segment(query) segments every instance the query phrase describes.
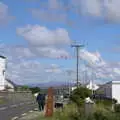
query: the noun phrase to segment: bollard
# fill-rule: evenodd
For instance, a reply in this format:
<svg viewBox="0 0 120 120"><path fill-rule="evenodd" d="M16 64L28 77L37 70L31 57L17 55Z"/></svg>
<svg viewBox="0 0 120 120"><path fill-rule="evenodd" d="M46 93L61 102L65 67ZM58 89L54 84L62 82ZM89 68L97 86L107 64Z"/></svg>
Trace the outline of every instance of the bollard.
<svg viewBox="0 0 120 120"><path fill-rule="evenodd" d="M45 107L46 106L45 116L47 117L51 117L53 114L53 88L49 88L48 90L48 94L46 103Z"/></svg>

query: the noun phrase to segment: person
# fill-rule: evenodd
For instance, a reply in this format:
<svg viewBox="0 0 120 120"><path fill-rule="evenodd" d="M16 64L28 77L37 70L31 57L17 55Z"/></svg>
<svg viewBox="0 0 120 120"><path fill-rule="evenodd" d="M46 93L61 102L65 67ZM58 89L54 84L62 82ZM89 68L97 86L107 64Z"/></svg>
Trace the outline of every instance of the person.
<svg viewBox="0 0 120 120"><path fill-rule="evenodd" d="M44 110L45 102L45 96L46 95L42 94L39 93L36 100L38 102L39 110L42 111Z"/></svg>

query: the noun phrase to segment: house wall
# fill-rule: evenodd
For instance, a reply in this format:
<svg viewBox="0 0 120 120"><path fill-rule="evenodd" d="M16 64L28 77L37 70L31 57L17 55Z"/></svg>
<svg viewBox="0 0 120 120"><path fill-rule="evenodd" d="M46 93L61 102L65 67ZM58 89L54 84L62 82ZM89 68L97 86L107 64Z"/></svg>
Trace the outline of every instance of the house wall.
<svg viewBox="0 0 120 120"><path fill-rule="evenodd" d="M0 58L0 90L4 90L5 88L5 73L6 63L6 59L1 57Z"/></svg>
<svg viewBox="0 0 120 120"><path fill-rule="evenodd" d="M115 81L117 82L114 81L112 85L112 98L115 98L118 102L119 104L120 102L120 81Z"/></svg>
<svg viewBox="0 0 120 120"><path fill-rule="evenodd" d="M112 98L112 82L110 82L105 84L97 90L97 93L103 94L104 96L108 98Z"/></svg>

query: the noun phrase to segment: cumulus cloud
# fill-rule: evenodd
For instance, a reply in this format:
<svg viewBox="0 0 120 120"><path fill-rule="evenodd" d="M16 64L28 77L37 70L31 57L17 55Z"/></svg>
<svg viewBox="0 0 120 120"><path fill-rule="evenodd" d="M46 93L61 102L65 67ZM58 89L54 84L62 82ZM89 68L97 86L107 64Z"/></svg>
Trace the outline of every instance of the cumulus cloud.
<svg viewBox="0 0 120 120"><path fill-rule="evenodd" d="M51 58L61 58L59 57L67 58L65 57L69 58L70 56L70 54L65 50L64 49L60 49L52 47L40 47L42 48L38 47L35 47L34 50L37 55L42 57Z"/></svg>
<svg viewBox="0 0 120 120"><path fill-rule="evenodd" d="M48 64L44 64L39 62L39 60L22 60L24 61L16 62L9 62L7 66L7 71L6 76L17 84L23 85L24 84L38 84L42 83L46 84L50 82L49 81L55 82L54 80L55 77L56 79L58 75L59 76L62 72L62 70L58 65ZM60 81L59 77L56 82L60 82L61 80ZM64 82L63 79L62 81Z"/></svg>
<svg viewBox="0 0 120 120"><path fill-rule="evenodd" d="M120 11L119 7L120 5L120 1L118 0L105 0L99 1L101 0L90 0L92 1L88 0L76 0L77 4L78 2L79 8L82 4L82 7L80 13L83 15L88 15L93 17L97 17L106 21L111 22L120 22ZM73 1L74 3L74 0Z"/></svg>
<svg viewBox="0 0 120 120"><path fill-rule="evenodd" d="M97 67L104 66L106 64L105 61L103 61L99 52L93 53L91 53L84 49L84 50L81 51L79 55L81 59L82 59L86 61L87 61L88 64L92 66L96 66L94 67L99 66Z"/></svg>
<svg viewBox="0 0 120 120"><path fill-rule="evenodd" d="M84 70L82 71L87 71L88 75L88 79L91 80L89 79L94 79L96 83L99 79L99 82L101 79L101 83L104 82L117 79L118 77L119 75L120 77L120 67L119 63L114 63L116 64L109 63L103 60L99 52L92 53L86 50L82 50L80 53L80 55L79 55L81 59L85 61L85 69L83 66ZM94 78L91 78L91 76L94 76ZM81 67L80 69L82 69Z"/></svg>
<svg viewBox="0 0 120 120"><path fill-rule="evenodd" d="M3 44L0 45L0 50L2 54L6 52L7 58L8 56L7 71L7 77L19 84L38 83L42 82L43 83L47 83L47 82L56 80L61 81L60 79L62 76L62 81L65 82L65 80L71 79L72 82L75 81L76 77L76 73L74 68L69 68L69 70L66 69L68 68L63 68L55 64L43 64L39 62L39 58L43 57L49 57L47 58L58 56L59 52L51 53L46 50L44 50L48 48L43 48L43 50L38 50L37 49L38 53L34 51L34 52L29 48L24 47L20 46L11 47ZM80 58L86 62L85 66L81 64L80 65L79 70L79 74L80 80L83 80L85 74L83 74L83 72L87 71L87 80L91 80L92 79L91 77L93 73L95 76L94 78L95 82L101 81L102 82L113 80L117 79L118 76L120 76L120 63L109 63L103 60L99 52L95 52L93 53L86 50L82 50L81 52L80 50ZM33 59L33 60L30 58L34 58L35 55L37 59ZM49 48L51 52L51 50L53 48ZM61 54L63 55L63 51ZM64 55L68 55L67 53Z"/></svg>
<svg viewBox="0 0 120 120"><path fill-rule="evenodd" d="M13 59L20 60L25 59L40 58L47 58L56 59L61 57L64 58L69 58L71 56L69 52L68 52L64 49L60 48L59 50L59 48L51 47L39 47L27 46L29 47L25 46L10 46L3 44L1 45L0 46L0 54L1 54L7 57L9 60L10 61L15 60Z"/></svg>
<svg viewBox="0 0 120 120"><path fill-rule="evenodd" d="M2 24L7 23L13 19L13 16L9 15L9 13L8 6L5 4L1 2L0 3L0 24Z"/></svg>
<svg viewBox="0 0 120 120"><path fill-rule="evenodd" d="M49 30L48 28L41 26L37 25L31 26L33 25L28 25L24 27L22 27L17 29L17 34L21 36L31 44L37 46L46 46L50 45L48 46L53 45L64 45L68 44L66 45L70 44L71 41L69 37L68 33L65 29L61 28L59 28L55 30Z"/></svg>
<svg viewBox="0 0 120 120"><path fill-rule="evenodd" d="M66 1L52 0L48 0L45 5L40 6L40 9L32 9L31 11L32 15L36 17L41 19L42 20L48 20L48 19L51 14L51 16L49 20L54 21L59 21L59 23L61 19L62 23L64 20L65 24L69 19L70 21L69 13L71 12L78 16L78 15L83 16L88 16L87 18L88 20L88 17L91 17L95 19L97 18L98 19L103 20L107 22L120 22L120 11L119 7L120 5L120 1L118 0L72 0ZM53 14L56 13L58 14ZM60 19L55 19L58 18ZM59 15L60 13L60 17Z"/></svg>

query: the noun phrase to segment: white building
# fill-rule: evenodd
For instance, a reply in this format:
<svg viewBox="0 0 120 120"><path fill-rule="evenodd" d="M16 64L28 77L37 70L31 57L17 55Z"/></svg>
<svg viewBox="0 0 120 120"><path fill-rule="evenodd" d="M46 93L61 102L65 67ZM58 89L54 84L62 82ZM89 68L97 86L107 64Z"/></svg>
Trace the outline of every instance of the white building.
<svg viewBox="0 0 120 120"><path fill-rule="evenodd" d="M119 102L117 103L120 103L120 81L111 81L101 86L97 91L98 95L99 94L105 95L103 96L107 98L115 99Z"/></svg>
<svg viewBox="0 0 120 120"><path fill-rule="evenodd" d="M86 89L87 87L88 89L96 91L99 87L99 86L91 81L90 80L89 84L86 85Z"/></svg>
<svg viewBox="0 0 120 120"><path fill-rule="evenodd" d="M11 81L7 79L5 79L6 68L7 60L6 62L6 57L2 56L0 56L0 91L5 90L7 88L8 88L13 90L15 86L15 84Z"/></svg>
<svg viewBox="0 0 120 120"><path fill-rule="evenodd" d="M6 65L6 57L2 56L0 56L0 90L4 90L5 88L5 79Z"/></svg>

